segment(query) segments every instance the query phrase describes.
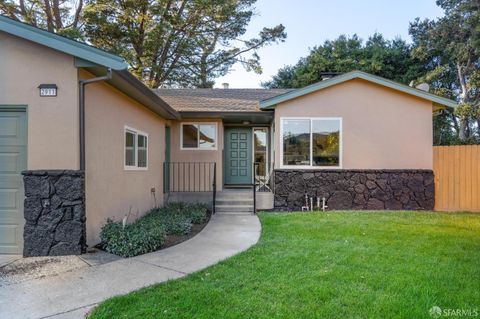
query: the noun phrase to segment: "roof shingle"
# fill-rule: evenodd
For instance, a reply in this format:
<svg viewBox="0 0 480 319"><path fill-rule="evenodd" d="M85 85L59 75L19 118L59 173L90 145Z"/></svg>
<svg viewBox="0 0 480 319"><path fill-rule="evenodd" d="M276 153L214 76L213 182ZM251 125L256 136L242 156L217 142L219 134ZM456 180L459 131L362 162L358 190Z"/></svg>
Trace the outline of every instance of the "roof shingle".
<svg viewBox="0 0 480 319"><path fill-rule="evenodd" d="M176 110L180 112L251 112L260 111L259 106L259 101L291 91L291 89L158 89L154 91L165 101Z"/></svg>

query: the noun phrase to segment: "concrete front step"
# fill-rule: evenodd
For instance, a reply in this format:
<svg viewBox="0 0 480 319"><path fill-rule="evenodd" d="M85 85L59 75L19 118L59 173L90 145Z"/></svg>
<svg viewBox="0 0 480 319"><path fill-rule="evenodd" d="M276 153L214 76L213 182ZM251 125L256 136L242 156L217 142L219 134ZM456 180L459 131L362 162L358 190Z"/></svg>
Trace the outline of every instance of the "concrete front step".
<svg viewBox="0 0 480 319"><path fill-rule="evenodd" d="M231 205L238 206L253 206L253 199L249 200L250 199L233 200L229 200L225 199L219 200L217 198L216 203L216 205L223 206L227 206Z"/></svg>
<svg viewBox="0 0 480 319"><path fill-rule="evenodd" d="M218 201L239 201L246 200L254 202L253 201L253 195L244 194L242 195L221 195L217 194L216 199Z"/></svg>
<svg viewBox="0 0 480 319"><path fill-rule="evenodd" d="M245 191L245 190L238 191L232 190L225 190L223 191L217 192L216 197L219 199L253 199L253 191L249 190Z"/></svg>
<svg viewBox="0 0 480 319"><path fill-rule="evenodd" d="M254 215L253 212L217 212L216 215L225 216L250 216Z"/></svg>
<svg viewBox="0 0 480 319"><path fill-rule="evenodd" d="M253 215L253 191L244 189L240 190L227 189L218 193L216 197L216 213L223 215Z"/></svg>
<svg viewBox="0 0 480 319"><path fill-rule="evenodd" d="M245 205L217 205L215 206L216 212L253 212L253 206Z"/></svg>

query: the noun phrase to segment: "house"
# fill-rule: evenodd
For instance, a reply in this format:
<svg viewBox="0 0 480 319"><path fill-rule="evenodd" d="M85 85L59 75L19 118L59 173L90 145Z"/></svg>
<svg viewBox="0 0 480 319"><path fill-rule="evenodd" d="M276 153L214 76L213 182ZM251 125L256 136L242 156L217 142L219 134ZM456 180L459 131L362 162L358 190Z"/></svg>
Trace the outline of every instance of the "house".
<svg viewBox="0 0 480 319"><path fill-rule="evenodd" d="M130 74L123 59L99 49L0 16L0 66L2 71L0 83L0 253L23 253L27 256L78 254L99 242L99 230L107 218L121 219L126 213L132 218L163 204L167 199L212 201L212 194L222 194L226 188L252 185L255 179L258 183L259 206L278 210L300 210L303 206L325 200L330 209L432 209L434 200L432 164L432 114L442 108L456 106L455 102L426 92L361 72L350 72L298 90L232 89L165 89L151 90Z"/></svg>

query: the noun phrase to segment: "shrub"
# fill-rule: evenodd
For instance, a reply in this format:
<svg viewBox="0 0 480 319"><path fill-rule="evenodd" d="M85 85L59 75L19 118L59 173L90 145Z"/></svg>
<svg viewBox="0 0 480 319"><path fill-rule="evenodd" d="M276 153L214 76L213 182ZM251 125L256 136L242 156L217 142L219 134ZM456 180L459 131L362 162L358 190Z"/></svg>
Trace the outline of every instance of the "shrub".
<svg viewBox="0 0 480 319"><path fill-rule="evenodd" d="M167 210L164 214L164 222L166 231L168 235L174 234L177 235L187 235L191 231L192 223L190 219L185 216L178 214L170 214Z"/></svg>
<svg viewBox="0 0 480 319"><path fill-rule="evenodd" d="M140 218L139 220L123 228L121 222L117 222L110 220L102 227L100 235L106 251L124 257L130 257L154 251L160 248L165 241L165 237L166 233L164 227L160 223L150 222L145 219Z"/></svg>
<svg viewBox="0 0 480 319"><path fill-rule="evenodd" d="M102 228L100 235L104 249L109 252L124 257L130 257L154 251L160 248L164 244L166 235L186 235L190 233L192 227L192 223L198 224L206 222L208 215L208 211L207 206L200 204L173 203L165 207L152 210L148 213L131 224L126 225L124 229L121 222L114 221L109 219Z"/></svg>
<svg viewBox="0 0 480 319"><path fill-rule="evenodd" d="M165 227L167 234L171 234L182 235L187 234L191 231L192 224L200 224L206 222L208 215L208 210L206 205L200 204L187 204L179 202L175 202L170 204L162 209L158 209L157 212L162 215L162 217L165 221Z"/></svg>
<svg viewBox="0 0 480 319"><path fill-rule="evenodd" d="M200 224L205 223L208 217L208 210L206 205L202 204L194 204L189 206L185 213L190 218L192 223L196 224Z"/></svg>

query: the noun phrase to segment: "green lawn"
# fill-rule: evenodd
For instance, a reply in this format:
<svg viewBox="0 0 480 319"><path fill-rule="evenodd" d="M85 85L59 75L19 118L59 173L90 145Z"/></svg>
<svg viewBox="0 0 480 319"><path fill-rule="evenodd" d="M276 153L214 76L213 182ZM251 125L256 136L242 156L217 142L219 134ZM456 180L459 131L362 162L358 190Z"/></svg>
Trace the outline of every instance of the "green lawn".
<svg viewBox="0 0 480 319"><path fill-rule="evenodd" d="M463 213L455 214L424 212L332 212L328 213L260 214L263 229L259 243L248 251L188 277L143 289L125 296L113 298L101 304L92 314L92 318L248 318L431 318L428 312L433 305L443 308L480 310L480 215Z"/></svg>

